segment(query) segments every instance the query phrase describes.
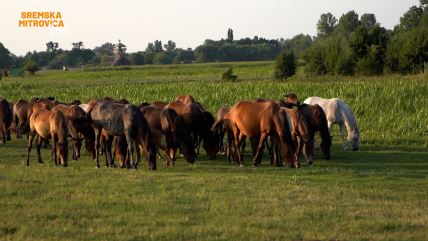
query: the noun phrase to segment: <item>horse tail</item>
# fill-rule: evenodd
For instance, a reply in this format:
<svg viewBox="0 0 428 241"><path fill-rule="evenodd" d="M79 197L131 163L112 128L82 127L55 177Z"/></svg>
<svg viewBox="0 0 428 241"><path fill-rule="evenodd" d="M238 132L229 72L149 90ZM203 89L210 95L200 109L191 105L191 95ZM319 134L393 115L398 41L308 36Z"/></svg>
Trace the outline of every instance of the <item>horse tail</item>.
<svg viewBox="0 0 428 241"><path fill-rule="evenodd" d="M67 121L64 115L61 111L54 111L51 116L52 121L53 119L54 126L51 126L51 133L53 128L54 132L55 131L58 136L58 140L60 144L67 144L68 142L67 138L69 133L69 131Z"/></svg>

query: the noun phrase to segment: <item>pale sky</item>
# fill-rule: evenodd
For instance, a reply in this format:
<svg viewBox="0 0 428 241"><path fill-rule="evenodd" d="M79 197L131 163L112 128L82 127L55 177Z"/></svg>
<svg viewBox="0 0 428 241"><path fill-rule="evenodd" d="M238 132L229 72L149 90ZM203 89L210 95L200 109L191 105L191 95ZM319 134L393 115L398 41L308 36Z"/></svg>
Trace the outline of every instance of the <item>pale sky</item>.
<svg viewBox="0 0 428 241"><path fill-rule="evenodd" d="M107 42L115 43L120 39L128 48L128 52L133 52L145 49L148 42L152 42L157 39L164 43L168 40L174 40L179 48L194 48L202 43L206 39L212 39L216 40L226 37L228 27L233 29L235 39L257 36L271 39L290 38L300 33L316 36L316 23L322 13L330 12L339 19L342 14L354 9L360 16L365 13L374 13L382 26L391 29L399 22L400 16L412 6L418 4L420 0L276 0L127 0L117 1L109 0L0 0L1 11L0 20L0 42L13 53L20 55L33 50L41 51L46 49L45 43L49 41L58 42L61 49L71 49L71 42L83 41L85 48L93 48ZM18 22L23 11L61 11L65 27L54 30L42 28L18 28Z"/></svg>

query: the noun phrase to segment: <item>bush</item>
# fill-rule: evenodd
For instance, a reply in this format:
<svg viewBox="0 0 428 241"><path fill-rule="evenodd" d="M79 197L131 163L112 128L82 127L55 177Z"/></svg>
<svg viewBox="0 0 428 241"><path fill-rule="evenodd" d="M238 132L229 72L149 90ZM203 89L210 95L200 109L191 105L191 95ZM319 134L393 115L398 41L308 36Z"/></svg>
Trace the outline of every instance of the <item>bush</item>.
<svg viewBox="0 0 428 241"><path fill-rule="evenodd" d="M237 76L233 74L233 68L231 67L229 67L227 71L222 74L222 80L232 81L236 81L238 77Z"/></svg>
<svg viewBox="0 0 428 241"><path fill-rule="evenodd" d="M275 67L275 78L278 79L286 79L296 74L296 63L294 55L292 52L285 51L279 55L276 60Z"/></svg>
<svg viewBox="0 0 428 241"><path fill-rule="evenodd" d="M30 74L34 75L35 73L36 72L40 70L40 68L38 64L34 61L30 59L30 60L27 61L24 65L24 69L30 73Z"/></svg>

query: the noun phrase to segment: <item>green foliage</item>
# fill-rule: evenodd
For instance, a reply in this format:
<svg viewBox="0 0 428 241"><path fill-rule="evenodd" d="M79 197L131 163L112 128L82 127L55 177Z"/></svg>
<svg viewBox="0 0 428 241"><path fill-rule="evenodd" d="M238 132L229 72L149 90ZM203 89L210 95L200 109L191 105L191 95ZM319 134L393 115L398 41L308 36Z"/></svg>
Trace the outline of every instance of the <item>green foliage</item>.
<svg viewBox="0 0 428 241"><path fill-rule="evenodd" d="M0 43L0 70L2 69L6 69L10 68L10 67L12 63L12 59L11 54L7 48L6 49L2 43Z"/></svg>
<svg viewBox="0 0 428 241"><path fill-rule="evenodd" d="M322 14L320 17L320 18L317 23L317 31L318 37L325 37L330 35L335 29L337 23L337 19L330 13L326 13L328 14Z"/></svg>
<svg viewBox="0 0 428 241"><path fill-rule="evenodd" d="M236 81L238 77L239 76L234 75L233 72L233 67L229 67L227 71L222 74L222 80L231 81Z"/></svg>
<svg viewBox="0 0 428 241"><path fill-rule="evenodd" d="M38 71L40 70L40 66L34 61L33 60L29 60L23 65L24 69L32 75L33 75Z"/></svg>
<svg viewBox="0 0 428 241"><path fill-rule="evenodd" d="M339 20L336 30L341 34L347 36L356 30L359 25L359 18L358 14L354 11L350 11L345 14L343 14Z"/></svg>
<svg viewBox="0 0 428 241"><path fill-rule="evenodd" d="M292 52L284 51L284 52L280 54L277 58L275 62L275 70L274 75L276 79L286 79L296 74L296 62L294 54Z"/></svg>
<svg viewBox="0 0 428 241"><path fill-rule="evenodd" d="M373 44L370 48L369 53L364 57L358 60L356 64L356 73L361 75L365 75L369 76L374 75L379 75L383 73L383 54L379 46Z"/></svg>
<svg viewBox="0 0 428 241"><path fill-rule="evenodd" d="M144 53L142 52L138 52L134 53L131 53L129 58L130 60L130 64L133 65L141 65L145 64Z"/></svg>
<svg viewBox="0 0 428 241"><path fill-rule="evenodd" d="M162 52L158 53L156 53L153 58L153 64L159 65L166 64L171 64L173 61L173 59L168 53Z"/></svg>

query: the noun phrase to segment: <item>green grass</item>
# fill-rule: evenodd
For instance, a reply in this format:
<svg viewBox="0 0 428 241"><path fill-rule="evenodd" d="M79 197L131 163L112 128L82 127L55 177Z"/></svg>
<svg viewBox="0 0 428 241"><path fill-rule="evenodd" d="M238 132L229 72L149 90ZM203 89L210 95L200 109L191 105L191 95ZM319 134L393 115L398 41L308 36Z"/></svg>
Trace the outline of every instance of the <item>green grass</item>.
<svg viewBox="0 0 428 241"><path fill-rule="evenodd" d="M371 78L355 77L351 78L319 77L310 80L301 74L288 82L276 82L271 79L271 62L198 64L176 66L132 67L127 70L107 69L91 69L83 71L44 71L33 77L5 78L0 81L0 96L13 100L38 96L54 96L63 101L109 96L128 99L135 103L157 100L172 100L175 95L191 94L213 112L223 105L231 105L241 99L264 97L277 99L287 92L296 92L303 98L315 95L327 97L339 97L347 101L355 111L362 130L362 152L342 151L336 128L331 161L321 160L321 153L317 150L314 168L291 169L271 167L265 157L261 168L251 168L249 152L245 157L247 166L240 168L229 163L222 157L215 161L208 161L203 153L196 165L191 165L179 158L176 168L164 169L164 160L158 160L159 171L149 172L143 168L136 171L103 168L95 170L95 163L85 155L79 162L71 161L68 168L54 167L47 150L42 150L44 165L37 164L35 149L28 168L22 165L26 152L26 141L14 139L5 145L0 145L0 240L318 240L426 240L428 233L428 189L427 106L428 81L422 76L391 76ZM221 82L221 75L230 65L234 66L234 71L239 77L238 82Z"/></svg>

